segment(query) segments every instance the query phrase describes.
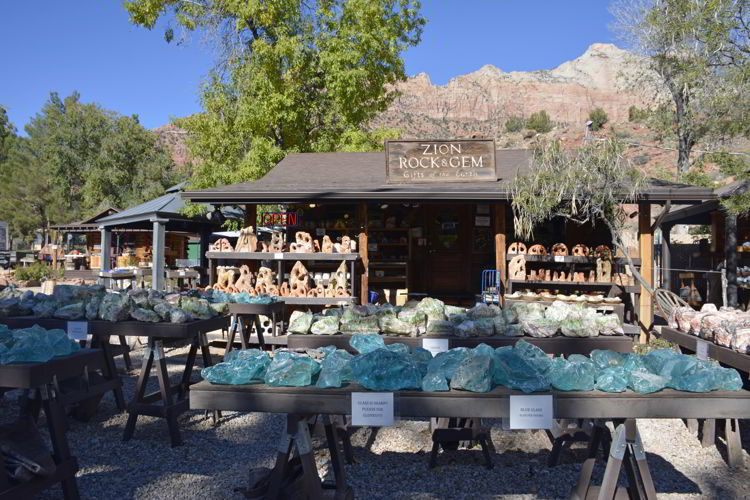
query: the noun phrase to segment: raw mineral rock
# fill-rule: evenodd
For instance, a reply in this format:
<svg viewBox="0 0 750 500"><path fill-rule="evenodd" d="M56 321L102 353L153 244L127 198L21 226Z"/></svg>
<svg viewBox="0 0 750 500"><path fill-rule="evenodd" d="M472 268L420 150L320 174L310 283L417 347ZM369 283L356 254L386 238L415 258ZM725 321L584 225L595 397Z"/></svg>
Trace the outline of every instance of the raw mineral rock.
<svg viewBox="0 0 750 500"><path fill-rule="evenodd" d="M504 331L503 335L506 336L519 337L523 336L523 325L515 323L517 324L507 324Z"/></svg>
<svg viewBox="0 0 750 500"><path fill-rule="evenodd" d="M447 379L438 373L434 372L432 373L428 372L422 379L422 390L428 392L433 392L448 391L450 390Z"/></svg>
<svg viewBox="0 0 750 500"><path fill-rule="evenodd" d="M386 334L401 335L416 335L416 327L404 321L400 320L396 317L395 312L387 315L381 315L379 319L379 327L382 332Z"/></svg>
<svg viewBox="0 0 750 500"><path fill-rule="evenodd" d="M505 335L507 325L506 320L504 315L501 314L493 318L493 324L494 334L501 336Z"/></svg>
<svg viewBox="0 0 750 500"><path fill-rule="evenodd" d="M180 301L180 308L189 313L193 317L199 319L209 319L217 315L216 311L212 308L208 301L204 299L200 299L192 297L182 297Z"/></svg>
<svg viewBox="0 0 750 500"><path fill-rule="evenodd" d="M528 360L540 371L545 374L550 365L551 361L545 352L540 348L530 343L520 339L514 346L514 351Z"/></svg>
<svg viewBox="0 0 750 500"><path fill-rule="evenodd" d="M54 315L55 318L67 320L77 320L85 318L85 306L84 302L77 302L75 303L69 304L58 308L55 312Z"/></svg>
<svg viewBox="0 0 750 500"><path fill-rule="evenodd" d="M550 367L547 373L547 377L551 384L556 389L566 391L590 391L594 389L595 381L596 369L593 363L587 359L584 361L576 359L572 360L559 357L552 359Z"/></svg>
<svg viewBox="0 0 750 500"><path fill-rule="evenodd" d="M467 358L461 361L455 371L450 384L451 389L461 389L473 392L489 392L492 388L492 377L493 357L483 354L479 354Z"/></svg>
<svg viewBox="0 0 750 500"><path fill-rule="evenodd" d="M449 320L432 320L427 323L426 332L427 335L446 335L450 336L455 334L455 326L453 322Z"/></svg>
<svg viewBox="0 0 750 500"><path fill-rule="evenodd" d="M332 335L338 333L339 329L339 317L331 315L321 317L315 320L310 329L312 334L323 335Z"/></svg>
<svg viewBox="0 0 750 500"><path fill-rule="evenodd" d="M492 356L495 354L495 349L488 345L484 343L480 343L480 344L471 349L471 356L479 355L483 355Z"/></svg>
<svg viewBox="0 0 750 500"><path fill-rule="evenodd" d="M599 314L596 321L598 330L600 335L610 336L613 335L623 335L624 331L617 315L615 314Z"/></svg>
<svg viewBox="0 0 750 500"><path fill-rule="evenodd" d="M518 310L513 307L506 307L503 311L503 315L507 324L509 325L518 323Z"/></svg>
<svg viewBox="0 0 750 500"><path fill-rule="evenodd" d="M540 338L551 337L555 335L560 328L560 323L555 320L544 318L539 318L527 320L523 317L520 321L521 326L524 333L530 336Z"/></svg>
<svg viewBox="0 0 750 500"><path fill-rule="evenodd" d="M131 302L129 297L125 294L111 293L106 293L102 299L99 309L99 318L103 320L114 322L125 321L129 318L131 309Z"/></svg>
<svg viewBox="0 0 750 500"><path fill-rule="evenodd" d="M340 387L353 380L351 361L353 357L347 350L337 349L327 355L321 363L321 370L316 385L321 388L336 387Z"/></svg>
<svg viewBox="0 0 750 500"><path fill-rule="evenodd" d="M155 311L141 307L136 307L130 314L131 318L136 321L156 323L160 322L161 318Z"/></svg>
<svg viewBox="0 0 750 500"><path fill-rule="evenodd" d="M417 306L417 309L425 313L429 320L442 320L446 319L445 312L445 304L441 301L434 298L426 297L421 300Z"/></svg>
<svg viewBox="0 0 750 500"><path fill-rule="evenodd" d="M379 324L377 316L366 316L348 321L341 321L340 326L341 333L355 334L356 333L378 333L380 330Z"/></svg>
<svg viewBox="0 0 750 500"><path fill-rule="evenodd" d="M522 352L517 349L508 346L496 349L493 364L493 382L498 385L503 385L507 387L528 393L533 392L549 390L549 382L543 371L539 370L536 365L532 364L529 359L522 354Z"/></svg>
<svg viewBox="0 0 750 500"><path fill-rule="evenodd" d="M474 320L475 327L477 332L479 336L493 336L495 333L495 327L494 318L486 317L481 317Z"/></svg>
<svg viewBox="0 0 750 500"><path fill-rule="evenodd" d="M90 298L85 307L85 316L88 321L93 321L98 319L98 314L101 303L103 296L97 295Z"/></svg>
<svg viewBox="0 0 750 500"><path fill-rule="evenodd" d="M170 313L170 322L176 324L185 323L191 321L192 319L191 315L187 312L181 309L177 308L173 308Z"/></svg>
<svg viewBox="0 0 750 500"><path fill-rule="evenodd" d="M219 315L225 314L228 310L228 303L224 302L214 302L209 304L212 309Z"/></svg>
<svg viewBox="0 0 750 500"><path fill-rule="evenodd" d="M431 352L421 347L417 346L411 346L410 349L410 353L418 367L421 375L423 376L427 373L429 364L433 357Z"/></svg>
<svg viewBox="0 0 750 500"><path fill-rule="evenodd" d="M206 380L215 384L242 385L263 381L267 367L271 362L268 354L257 349L250 349L246 350L238 350L230 351L226 357L224 362L208 367L201 369L201 376Z"/></svg>
<svg viewBox="0 0 750 500"><path fill-rule="evenodd" d="M514 321L508 321L508 323L512 323L524 321L530 322L544 318L544 313L545 309L543 305L538 303L531 303L517 302L511 305L511 309L515 312L516 317Z"/></svg>
<svg viewBox="0 0 750 500"><path fill-rule="evenodd" d="M647 371L631 371L628 375L628 387L633 391L644 394L656 392L662 390L667 386L669 379L652 373Z"/></svg>
<svg viewBox="0 0 750 500"><path fill-rule="evenodd" d="M11 298L0 300L0 317L7 317L20 316L28 314L28 312L21 309L20 304L19 298L15 297Z"/></svg>
<svg viewBox="0 0 750 500"><path fill-rule="evenodd" d="M127 294L131 299L134 304L138 307L147 307L149 302L149 289L141 288L135 288L128 291Z"/></svg>
<svg viewBox="0 0 750 500"><path fill-rule="evenodd" d="M563 335L570 337L590 337L597 336L599 332L597 322L597 314L595 310L582 305L572 308L565 320L560 323L560 328Z"/></svg>
<svg viewBox="0 0 750 500"><path fill-rule="evenodd" d="M468 310L466 314L472 319L483 318L492 318L498 315L502 314L502 310L496 305L479 304Z"/></svg>
<svg viewBox="0 0 750 500"><path fill-rule="evenodd" d="M156 303L153 307L154 312L158 314L163 321L170 321L172 311L177 309L165 301L159 302L161 303Z"/></svg>
<svg viewBox="0 0 750 500"><path fill-rule="evenodd" d="M413 309L402 309L398 314L398 319L404 322L412 325L416 327L424 327L427 321L427 315L422 311L417 309L411 308Z"/></svg>
<svg viewBox="0 0 750 500"><path fill-rule="evenodd" d="M6 331L0 335L0 364L39 362L46 362L54 357L63 356L76 352L80 349L78 343L69 339L64 331L59 329L47 330L37 325L28 328L15 330L11 332Z"/></svg>
<svg viewBox="0 0 750 500"><path fill-rule="evenodd" d="M313 314L309 311L305 312L297 310L291 313L288 330L290 333L301 334L305 334L309 333L313 319Z"/></svg>
<svg viewBox="0 0 750 500"><path fill-rule="evenodd" d="M610 366L601 370L598 375L596 380L595 389L600 391L612 393L624 392L626 390L628 383L628 375L622 367L618 366Z"/></svg>
<svg viewBox="0 0 750 500"><path fill-rule="evenodd" d="M404 354L385 349L377 349L366 353L355 356L351 363L354 380L366 389L373 390L395 391L421 388L422 377L418 367L410 354Z"/></svg>
<svg viewBox="0 0 750 500"><path fill-rule="evenodd" d="M464 347L458 347L439 353L428 362L428 373L437 373L449 381L451 380L458 365L465 359L471 356L471 350Z"/></svg>
<svg viewBox="0 0 750 500"><path fill-rule="evenodd" d="M449 305L445 305L444 312L448 319L457 314L466 314L467 312L466 308L455 306Z"/></svg>
<svg viewBox="0 0 750 500"><path fill-rule="evenodd" d="M374 333L372 334L355 334L350 338L349 343L351 347L361 354L365 354L378 349L386 347L385 346L383 339L379 334Z"/></svg>
<svg viewBox="0 0 750 500"><path fill-rule="evenodd" d="M264 380L268 386L282 387L288 386L297 387L311 386L321 369L320 364L308 356L301 355L294 353L287 353L287 355L277 355L267 368Z"/></svg>
<svg viewBox="0 0 750 500"><path fill-rule="evenodd" d="M97 295L101 296L106 293L106 288L102 285L81 286L77 285L71 285L57 284L54 288L53 295L60 305L64 305L76 302L86 302L93 296Z"/></svg>
<svg viewBox="0 0 750 500"><path fill-rule="evenodd" d="M470 320L466 320L455 327L455 336L466 338L471 337L477 337L481 335L481 333L475 322Z"/></svg>
<svg viewBox="0 0 750 500"><path fill-rule="evenodd" d="M555 321L559 323L566 320L571 311L571 306L564 302L555 300L544 312L544 317L549 320Z"/></svg>
<svg viewBox="0 0 750 500"><path fill-rule="evenodd" d="M42 318L50 318L54 316L54 312L57 310L58 306L56 299L52 296L39 293L36 297L36 302L32 309L32 313L35 317Z"/></svg>
<svg viewBox="0 0 750 500"><path fill-rule="evenodd" d="M400 343L394 343L392 344L386 345L385 348L390 351L402 354L408 355L412 354L408 346L404 344Z"/></svg>

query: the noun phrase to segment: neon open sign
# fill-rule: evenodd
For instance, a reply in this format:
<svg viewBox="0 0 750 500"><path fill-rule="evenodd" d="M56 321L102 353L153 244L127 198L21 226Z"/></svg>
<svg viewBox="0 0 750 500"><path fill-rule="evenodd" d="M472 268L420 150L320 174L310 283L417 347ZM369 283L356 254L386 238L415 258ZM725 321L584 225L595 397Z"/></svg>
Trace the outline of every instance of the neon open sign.
<svg viewBox="0 0 750 500"><path fill-rule="evenodd" d="M297 226L299 221L299 214L292 212L267 212L261 214L261 225L266 226Z"/></svg>

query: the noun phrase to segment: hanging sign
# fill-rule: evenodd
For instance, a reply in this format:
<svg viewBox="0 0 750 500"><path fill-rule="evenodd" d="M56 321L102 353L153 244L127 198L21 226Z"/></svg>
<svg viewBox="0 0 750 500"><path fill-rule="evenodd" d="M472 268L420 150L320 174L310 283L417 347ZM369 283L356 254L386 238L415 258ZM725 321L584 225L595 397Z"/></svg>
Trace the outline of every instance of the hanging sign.
<svg viewBox="0 0 750 500"><path fill-rule="evenodd" d="M385 141L386 165L386 183L469 182L486 181L494 183L497 179L495 164L495 141L490 139L458 139L454 140L409 140Z"/></svg>
<svg viewBox="0 0 750 500"><path fill-rule="evenodd" d="M351 413L352 417L351 424L355 426L390 426L394 425L394 400L392 392L353 392L351 395Z"/></svg>

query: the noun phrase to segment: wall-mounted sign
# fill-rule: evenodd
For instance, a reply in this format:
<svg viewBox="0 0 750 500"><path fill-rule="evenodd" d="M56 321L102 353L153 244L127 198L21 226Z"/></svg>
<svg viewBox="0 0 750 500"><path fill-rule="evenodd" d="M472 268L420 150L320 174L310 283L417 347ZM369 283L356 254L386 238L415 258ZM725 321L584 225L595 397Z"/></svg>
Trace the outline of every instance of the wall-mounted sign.
<svg viewBox="0 0 750 500"><path fill-rule="evenodd" d="M266 226L296 226L300 223L300 218L298 214L293 212L266 212L260 214L261 221L261 225Z"/></svg>
<svg viewBox="0 0 750 500"><path fill-rule="evenodd" d="M458 139L454 140L411 140L385 141L386 165L386 183L460 182L496 181L495 156L495 141L487 139Z"/></svg>

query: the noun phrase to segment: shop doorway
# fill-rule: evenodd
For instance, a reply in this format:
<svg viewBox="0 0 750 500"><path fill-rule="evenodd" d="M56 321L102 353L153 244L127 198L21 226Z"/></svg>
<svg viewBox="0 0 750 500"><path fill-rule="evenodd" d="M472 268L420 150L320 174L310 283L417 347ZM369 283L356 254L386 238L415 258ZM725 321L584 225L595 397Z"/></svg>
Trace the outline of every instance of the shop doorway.
<svg viewBox="0 0 750 500"><path fill-rule="evenodd" d="M450 297L471 294L470 285L470 262L471 258L469 237L470 233L470 205L426 205L426 224L428 244L425 270L427 275L426 283L431 295Z"/></svg>

